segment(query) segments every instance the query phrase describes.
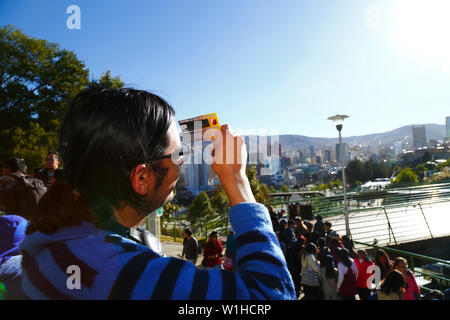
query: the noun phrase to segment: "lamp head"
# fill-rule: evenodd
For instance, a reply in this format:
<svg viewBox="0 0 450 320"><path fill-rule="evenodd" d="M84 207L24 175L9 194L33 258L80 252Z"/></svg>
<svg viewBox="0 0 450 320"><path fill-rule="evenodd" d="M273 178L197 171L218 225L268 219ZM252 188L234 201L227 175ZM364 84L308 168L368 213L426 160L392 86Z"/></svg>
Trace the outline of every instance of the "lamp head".
<svg viewBox="0 0 450 320"><path fill-rule="evenodd" d="M343 122L344 124L344 119L350 117L346 115L341 115L337 114L339 115L333 116L328 118L328 120L332 120L334 124L335 124L338 131L340 131L342 130Z"/></svg>

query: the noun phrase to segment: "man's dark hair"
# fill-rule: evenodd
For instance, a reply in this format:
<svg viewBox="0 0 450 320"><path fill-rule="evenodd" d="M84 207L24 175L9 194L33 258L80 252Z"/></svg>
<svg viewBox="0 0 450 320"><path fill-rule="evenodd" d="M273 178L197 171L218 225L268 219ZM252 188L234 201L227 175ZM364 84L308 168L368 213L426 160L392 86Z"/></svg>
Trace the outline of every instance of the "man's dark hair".
<svg viewBox="0 0 450 320"><path fill-rule="evenodd" d="M51 233L64 226L77 224L82 220L98 223L107 220L112 214L112 208L125 204L129 205L139 213L145 214L153 209L145 198L135 192L131 184L130 176L137 165L145 163L152 167L160 182L165 174L159 167L156 159L163 154L168 144L166 134L174 118L175 112L168 103L156 95L145 91L126 88L122 89L103 88L99 86L90 86L79 93L68 107L60 129L59 138L61 155L64 166L63 178L53 186L41 200L38 210L39 219L31 222L29 232L40 230L45 233ZM79 196L74 197L74 190Z"/></svg>
<svg viewBox="0 0 450 320"><path fill-rule="evenodd" d="M56 150L50 150L47 152L47 156L50 155L56 155L58 160L60 160L60 155L58 151Z"/></svg>
<svg viewBox="0 0 450 320"><path fill-rule="evenodd" d="M9 158L4 161L3 166L4 167L12 172L20 172L25 173L26 171L26 165L24 160L23 159L15 158Z"/></svg>
<svg viewBox="0 0 450 320"><path fill-rule="evenodd" d="M319 215L317 215L316 218L317 222L321 222L323 219L323 217Z"/></svg>
<svg viewBox="0 0 450 320"><path fill-rule="evenodd" d="M184 230L184 234L185 232L188 236L192 236L192 231L191 230L187 228L187 229Z"/></svg>
<svg viewBox="0 0 450 320"><path fill-rule="evenodd" d="M330 228L332 227L332 224L328 221L326 221L325 220L324 225Z"/></svg>
<svg viewBox="0 0 450 320"><path fill-rule="evenodd" d="M288 226L295 225L295 221L291 219L288 221Z"/></svg>

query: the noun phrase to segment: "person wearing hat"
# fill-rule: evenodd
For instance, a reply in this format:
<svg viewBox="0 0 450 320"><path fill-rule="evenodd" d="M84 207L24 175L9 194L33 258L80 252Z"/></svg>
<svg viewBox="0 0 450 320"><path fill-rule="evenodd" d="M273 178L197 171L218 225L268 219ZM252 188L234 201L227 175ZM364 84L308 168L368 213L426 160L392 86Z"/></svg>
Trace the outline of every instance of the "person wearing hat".
<svg viewBox="0 0 450 320"><path fill-rule="evenodd" d="M28 223L26 219L16 215L5 215L0 217L0 284L3 284L5 291L2 298L10 300L21 299L25 298L21 288L22 279L21 268L20 268L22 257L19 251L19 246L25 237L25 233ZM2 296L1 291L0 296Z"/></svg>

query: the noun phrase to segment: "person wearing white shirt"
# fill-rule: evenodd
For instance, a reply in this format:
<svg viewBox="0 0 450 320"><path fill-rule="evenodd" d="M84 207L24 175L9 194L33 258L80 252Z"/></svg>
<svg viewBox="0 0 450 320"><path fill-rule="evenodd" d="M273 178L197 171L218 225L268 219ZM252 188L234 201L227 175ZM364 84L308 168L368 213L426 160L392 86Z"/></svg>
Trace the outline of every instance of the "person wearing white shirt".
<svg viewBox="0 0 450 320"><path fill-rule="evenodd" d="M357 284L356 280L358 276L358 271L357 267L352 258L350 258L350 254L348 250L344 248L339 247L337 251L337 255L339 259L338 266L338 275L337 288L339 293L342 300L355 300L355 295L357 295Z"/></svg>

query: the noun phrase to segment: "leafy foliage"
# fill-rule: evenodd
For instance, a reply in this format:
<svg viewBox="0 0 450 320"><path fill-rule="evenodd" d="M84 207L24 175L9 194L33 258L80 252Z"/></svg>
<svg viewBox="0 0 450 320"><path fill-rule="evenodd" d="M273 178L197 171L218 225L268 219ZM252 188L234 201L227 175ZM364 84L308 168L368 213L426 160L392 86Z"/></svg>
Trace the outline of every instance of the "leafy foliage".
<svg viewBox="0 0 450 320"><path fill-rule="evenodd" d="M198 227L205 222L208 217L212 217L214 215L214 211L212 208L211 202L207 193L201 192L192 202L188 209L187 217L186 217L193 227Z"/></svg>
<svg viewBox="0 0 450 320"><path fill-rule="evenodd" d="M411 168L404 168L397 176L394 182L399 184L404 183L414 183L418 182L418 178L417 176Z"/></svg>
<svg viewBox="0 0 450 320"><path fill-rule="evenodd" d="M89 71L73 52L63 49L56 43L33 38L26 35L21 31L11 26L0 27L0 160L12 156L24 158L27 164L29 171L42 165L47 151L51 149L57 149L57 134L63 115L71 100L89 83ZM123 83L119 77L112 77L111 72L107 71L98 79L90 82L114 88L122 87Z"/></svg>

